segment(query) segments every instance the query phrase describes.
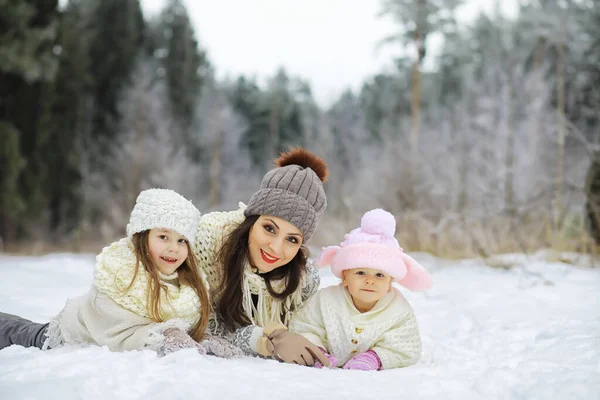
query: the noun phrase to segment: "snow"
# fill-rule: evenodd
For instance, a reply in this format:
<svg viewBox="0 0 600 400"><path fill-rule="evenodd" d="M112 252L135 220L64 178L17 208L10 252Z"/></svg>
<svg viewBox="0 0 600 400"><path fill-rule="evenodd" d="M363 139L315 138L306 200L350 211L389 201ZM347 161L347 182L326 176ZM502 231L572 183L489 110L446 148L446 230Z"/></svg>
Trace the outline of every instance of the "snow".
<svg viewBox="0 0 600 400"><path fill-rule="evenodd" d="M413 307L419 321L424 347L421 363L408 368L375 372L315 369L248 357L230 360L200 355L188 349L159 359L152 351L113 353L102 347L69 346L44 352L37 349L12 346L0 351L0 398L5 399L226 399L250 396L254 399L357 399L598 399L600 395L600 271L523 256L512 269L490 268L477 260L445 261L423 254L413 254L432 274L435 286L427 293L414 293L401 289ZM19 257L0 254L0 310L43 322L61 310L66 300L86 292L92 279L93 255L53 254L42 257ZM337 279L327 270L322 270L322 286L336 285Z"/></svg>

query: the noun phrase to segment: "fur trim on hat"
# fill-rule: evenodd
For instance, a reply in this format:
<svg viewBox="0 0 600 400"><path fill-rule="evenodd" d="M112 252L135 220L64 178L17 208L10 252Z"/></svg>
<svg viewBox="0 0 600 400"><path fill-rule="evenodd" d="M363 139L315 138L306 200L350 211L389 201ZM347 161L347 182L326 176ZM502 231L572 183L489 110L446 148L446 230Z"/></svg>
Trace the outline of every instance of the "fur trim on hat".
<svg viewBox="0 0 600 400"><path fill-rule="evenodd" d="M281 152L279 156L275 161L276 167L284 167L290 165L298 165L304 168L309 168L314 171L323 184L326 182L329 175L329 171L326 162L320 157L301 147L295 147L297 148L292 148L287 152Z"/></svg>

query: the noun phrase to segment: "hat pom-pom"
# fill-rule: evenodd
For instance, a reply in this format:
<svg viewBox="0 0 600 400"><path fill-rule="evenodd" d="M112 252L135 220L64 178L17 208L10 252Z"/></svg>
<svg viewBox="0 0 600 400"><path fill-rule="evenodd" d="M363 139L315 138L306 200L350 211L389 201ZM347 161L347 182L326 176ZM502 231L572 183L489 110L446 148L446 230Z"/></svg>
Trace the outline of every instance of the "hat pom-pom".
<svg viewBox="0 0 600 400"><path fill-rule="evenodd" d="M394 237L396 222L392 214L380 208L369 211L362 216L361 223L361 230L366 233L377 235L382 235L388 238Z"/></svg>

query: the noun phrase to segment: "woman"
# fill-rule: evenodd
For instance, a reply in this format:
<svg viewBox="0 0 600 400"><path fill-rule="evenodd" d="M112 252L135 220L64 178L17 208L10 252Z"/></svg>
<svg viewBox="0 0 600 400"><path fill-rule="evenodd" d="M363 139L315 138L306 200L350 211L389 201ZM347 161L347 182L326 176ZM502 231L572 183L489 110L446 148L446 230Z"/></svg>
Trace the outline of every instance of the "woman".
<svg viewBox="0 0 600 400"><path fill-rule="evenodd" d="M277 166L264 176L260 188L251 198L247 206L241 204L237 211L206 213L200 220L197 235L196 252L198 264L208 278L213 306L213 314L208 328L212 334L226 338L250 355L273 357L281 361L311 366L317 361L329 366L328 360L318 348L300 335L288 331L286 327L292 313L318 290L320 282L319 273L308 260L305 244L314 233L319 215L326 209L326 196L322 185L328 174L327 166L323 160L303 148L296 148L280 156L275 162Z"/></svg>

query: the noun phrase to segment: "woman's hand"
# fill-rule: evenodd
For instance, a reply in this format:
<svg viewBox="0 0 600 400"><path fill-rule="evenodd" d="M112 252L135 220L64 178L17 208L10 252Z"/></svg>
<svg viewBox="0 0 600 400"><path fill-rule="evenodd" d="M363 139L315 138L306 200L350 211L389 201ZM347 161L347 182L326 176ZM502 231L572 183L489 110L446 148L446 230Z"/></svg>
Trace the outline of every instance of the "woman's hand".
<svg viewBox="0 0 600 400"><path fill-rule="evenodd" d="M304 337L296 333L283 329L279 329L272 332L268 337L273 346L273 354L276 359L288 363L293 363L308 366L313 366L317 361L329 368L330 362L326 356L319 348Z"/></svg>

